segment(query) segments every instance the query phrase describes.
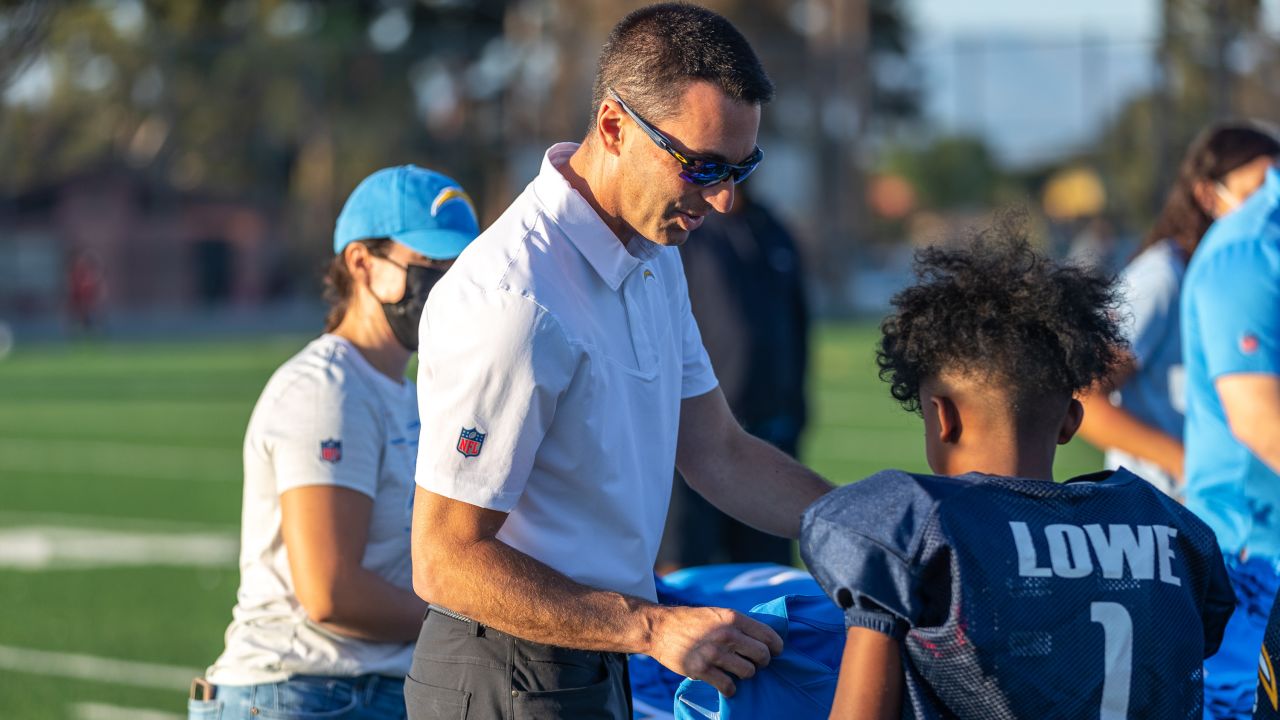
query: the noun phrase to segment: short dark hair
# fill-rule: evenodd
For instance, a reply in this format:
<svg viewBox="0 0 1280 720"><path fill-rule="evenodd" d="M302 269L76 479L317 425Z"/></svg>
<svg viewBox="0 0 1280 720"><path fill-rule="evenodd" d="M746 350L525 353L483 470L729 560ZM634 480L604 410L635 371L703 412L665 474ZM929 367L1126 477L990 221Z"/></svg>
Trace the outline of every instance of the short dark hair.
<svg viewBox="0 0 1280 720"><path fill-rule="evenodd" d="M891 394L909 411L920 412L919 389L924 380L949 372L974 373L1006 389L1016 424L1036 421L1048 402L1065 400L1107 376L1119 362L1126 345L1116 321L1118 295L1111 279L1086 268L1053 262L1032 249L1025 236L1022 218L1012 217L958 245L929 247L916 253L914 264L917 283L892 297L893 312L881 324L882 337L876 357L881 379L891 383Z"/></svg>
<svg viewBox="0 0 1280 720"><path fill-rule="evenodd" d="M609 89L616 91L635 112L647 120L658 121L676 114L682 94L689 83L698 80L710 82L731 98L744 103L763 104L773 99L774 86L747 40L727 19L705 8L683 3L663 3L643 7L627 15L612 30L600 55L592 96L593 103L589 129L594 129L598 110Z"/></svg>

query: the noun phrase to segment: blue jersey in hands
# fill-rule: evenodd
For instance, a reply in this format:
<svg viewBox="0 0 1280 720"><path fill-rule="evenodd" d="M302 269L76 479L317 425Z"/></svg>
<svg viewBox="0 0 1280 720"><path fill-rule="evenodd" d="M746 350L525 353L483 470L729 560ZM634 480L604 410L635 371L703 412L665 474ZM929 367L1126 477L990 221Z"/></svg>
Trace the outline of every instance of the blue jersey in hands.
<svg viewBox="0 0 1280 720"><path fill-rule="evenodd" d="M706 682L686 678L676 691L674 712L676 720L772 720L776 718L827 718L833 704L843 648L844 630L840 611L823 595L787 595L756 606L749 613L751 617L770 626L784 641L784 650L751 678L737 681L735 695L728 699Z"/></svg>
<svg viewBox="0 0 1280 720"><path fill-rule="evenodd" d="M809 573L792 567L769 563L743 563L710 565L686 568L655 579L658 601L664 605L710 606L747 612L781 596L796 595L818 596L824 605L830 605ZM684 717L696 717L694 706L675 701L677 690L687 679L662 666L649 656L634 654L629 657L629 670L636 720L669 720L674 717L673 706L682 710ZM810 621L796 635L803 647L811 635L813 625ZM806 602L807 615L827 613L829 608L813 606L812 602ZM700 682L698 689L685 692L717 694L713 687ZM777 717L778 707L761 708L759 717ZM838 653L842 644L843 633L828 638ZM741 708L751 704L740 699L732 705ZM711 700L709 707L717 707L719 701ZM781 605L784 619L788 603ZM834 674L828 671L832 685L834 690ZM739 720L748 716L740 709ZM749 692L745 697L757 697ZM773 617L767 610L764 614Z"/></svg>
<svg viewBox="0 0 1280 720"><path fill-rule="evenodd" d="M902 640L905 680L904 717L991 720L1013 718L1200 718L1202 703L1202 660L1216 650L1235 601L1213 533L1189 512L1133 474L1121 469L1064 483L974 474L952 478L887 471L828 494L805 512L800 551L819 583L844 611L846 626L868 628Z"/></svg>

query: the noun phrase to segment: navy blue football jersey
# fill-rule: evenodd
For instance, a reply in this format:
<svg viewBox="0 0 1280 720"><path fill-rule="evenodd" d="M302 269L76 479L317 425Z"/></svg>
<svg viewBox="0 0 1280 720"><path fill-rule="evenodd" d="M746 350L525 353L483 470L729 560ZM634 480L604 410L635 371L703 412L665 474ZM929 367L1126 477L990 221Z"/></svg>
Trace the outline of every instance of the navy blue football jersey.
<svg viewBox="0 0 1280 720"><path fill-rule="evenodd" d="M1198 719L1202 716L1202 660L1216 651L1235 599L1213 531L1183 507L1124 469L1081 477L1066 483L981 475L942 477L886 471L827 494L804 513L801 554L825 592L844 610L846 626L869 628L901 640L905 678L902 716L910 718L1125 720L1141 718Z"/></svg>

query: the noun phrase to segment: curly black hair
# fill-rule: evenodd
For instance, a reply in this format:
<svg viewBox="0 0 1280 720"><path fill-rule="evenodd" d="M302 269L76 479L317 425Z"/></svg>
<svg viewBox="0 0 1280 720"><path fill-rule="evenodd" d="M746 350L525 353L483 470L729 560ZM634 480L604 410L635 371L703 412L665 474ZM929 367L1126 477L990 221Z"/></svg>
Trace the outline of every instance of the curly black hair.
<svg viewBox="0 0 1280 720"><path fill-rule="evenodd" d="M1069 398L1111 373L1127 347L1115 320L1118 296L1111 279L1079 267L1057 264L1033 250L1016 220L1006 220L958 245L929 247L916 253L914 267L918 282L892 297L893 312L881 324L882 338L876 355L880 378L891 384L891 394L909 411L920 413L920 383L946 372L974 373L1009 389L1008 398L1019 418L1048 398Z"/></svg>

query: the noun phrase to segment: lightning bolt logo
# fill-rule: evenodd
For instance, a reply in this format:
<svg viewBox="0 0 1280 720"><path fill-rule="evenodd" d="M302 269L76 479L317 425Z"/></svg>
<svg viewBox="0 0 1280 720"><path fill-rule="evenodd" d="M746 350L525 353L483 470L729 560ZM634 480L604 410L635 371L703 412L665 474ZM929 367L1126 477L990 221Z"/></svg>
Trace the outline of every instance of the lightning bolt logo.
<svg viewBox="0 0 1280 720"><path fill-rule="evenodd" d="M440 208L446 203L452 200L461 200L470 208L473 215L475 215L475 211L473 203L467 193L460 188L456 187L446 187L439 192L433 201L431 207L431 213L434 218L437 215Z"/></svg>
<svg viewBox="0 0 1280 720"><path fill-rule="evenodd" d="M1266 647L1264 646L1260 654L1258 670L1259 688L1267 697L1273 710L1280 710L1280 692L1278 692L1277 683L1273 665Z"/></svg>

